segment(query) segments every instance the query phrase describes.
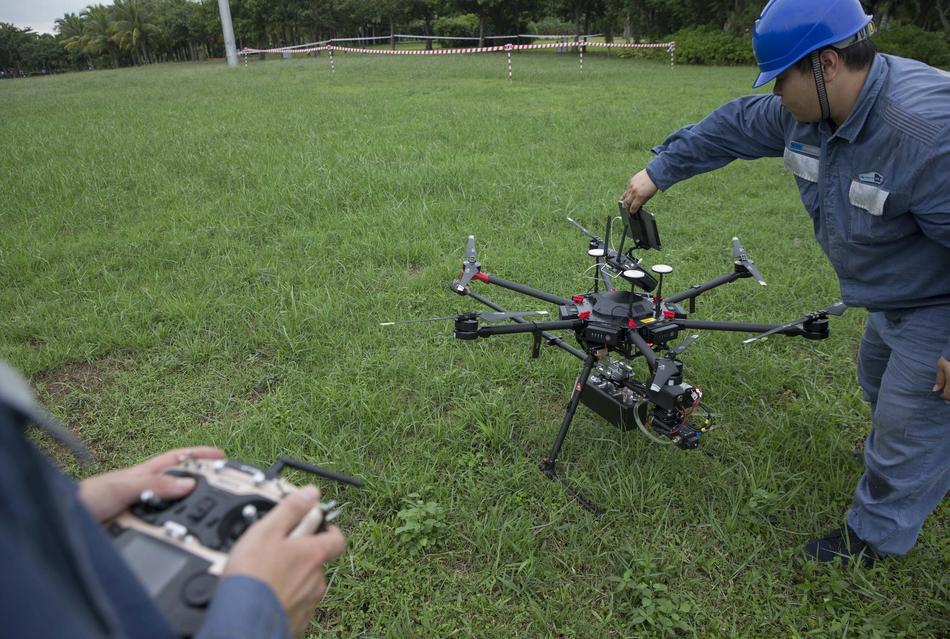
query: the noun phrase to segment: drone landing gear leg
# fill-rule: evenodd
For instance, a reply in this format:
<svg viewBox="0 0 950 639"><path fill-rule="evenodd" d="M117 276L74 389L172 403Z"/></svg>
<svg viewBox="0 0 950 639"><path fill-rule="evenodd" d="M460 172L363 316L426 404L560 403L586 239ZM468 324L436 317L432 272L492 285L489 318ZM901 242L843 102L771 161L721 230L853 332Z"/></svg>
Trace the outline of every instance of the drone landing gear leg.
<svg viewBox="0 0 950 639"><path fill-rule="evenodd" d="M582 370L576 381L561 427L549 455L543 458L540 464L541 471L550 479L557 479L568 493L584 508L593 513L598 513L597 509L567 484L557 475L556 468L557 456L562 446L577 408L583 389L589 378L596 359L595 352L589 349L584 360Z"/></svg>

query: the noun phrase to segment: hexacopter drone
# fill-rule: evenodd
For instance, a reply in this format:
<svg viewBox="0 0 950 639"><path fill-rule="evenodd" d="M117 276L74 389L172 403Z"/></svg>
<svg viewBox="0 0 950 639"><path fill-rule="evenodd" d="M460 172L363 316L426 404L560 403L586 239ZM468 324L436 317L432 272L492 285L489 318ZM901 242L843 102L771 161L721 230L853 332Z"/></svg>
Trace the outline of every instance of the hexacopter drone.
<svg viewBox="0 0 950 639"><path fill-rule="evenodd" d="M541 459L540 468L550 478L556 478L556 460L580 402L623 431L637 427L653 441L690 449L697 447L702 433L712 429L712 415L703 402L703 391L683 381L683 364L677 357L699 337L691 334L674 346L670 344L683 332L697 329L759 333L743 342L747 343L776 334L823 340L829 336L828 315L842 315L847 307L840 302L782 325L691 320L687 313L695 313L695 300L700 294L738 279L752 277L763 287L766 282L736 237L732 238L734 271L666 297L662 295L663 277L673 271L669 265L654 264L647 273L632 251L662 248L653 215L644 209L631 215L620 202L623 231L620 245L616 250L609 245L613 217L607 217L606 240L596 236L573 219L566 218L590 238L586 252L597 262L592 287L586 292L564 298L484 272L476 256L474 236L469 236L461 276L450 284L455 293L473 298L495 312L471 312L449 317L383 323L387 324L454 319L454 337L465 340L517 333L533 334L533 357L538 358L542 341L572 354L583 362L562 422L549 454ZM543 311L510 312L470 288L473 281L495 285L557 306L559 320L531 322L524 317L547 314ZM572 346L551 331L572 331L580 348ZM634 366L641 357L648 371L643 378L635 372ZM514 323L480 326L479 321L496 321L506 319ZM616 278L629 284L629 290L617 290ZM625 253L624 244L628 239L633 243ZM679 303L689 301L689 312Z"/></svg>

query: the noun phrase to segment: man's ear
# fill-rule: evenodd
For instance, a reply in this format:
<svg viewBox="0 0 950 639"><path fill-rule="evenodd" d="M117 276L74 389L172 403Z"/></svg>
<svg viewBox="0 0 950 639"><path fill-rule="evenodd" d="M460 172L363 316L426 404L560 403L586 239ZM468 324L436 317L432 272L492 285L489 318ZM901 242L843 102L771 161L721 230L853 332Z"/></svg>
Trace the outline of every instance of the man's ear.
<svg viewBox="0 0 950 639"><path fill-rule="evenodd" d="M833 49L825 49L819 56L822 68L823 75L826 82L833 81L841 71L843 66L843 62L837 51Z"/></svg>

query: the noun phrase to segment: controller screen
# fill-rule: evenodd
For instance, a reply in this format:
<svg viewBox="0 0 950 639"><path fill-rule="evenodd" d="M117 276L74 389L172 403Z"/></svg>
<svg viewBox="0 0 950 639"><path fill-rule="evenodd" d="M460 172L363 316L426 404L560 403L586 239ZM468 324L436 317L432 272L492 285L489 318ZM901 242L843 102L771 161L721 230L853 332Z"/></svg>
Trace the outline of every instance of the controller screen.
<svg viewBox="0 0 950 639"><path fill-rule="evenodd" d="M149 536L142 534L132 534L126 543L121 545L120 551L135 573L142 582L149 594L153 597L157 596L162 590L188 562L188 555L181 551Z"/></svg>

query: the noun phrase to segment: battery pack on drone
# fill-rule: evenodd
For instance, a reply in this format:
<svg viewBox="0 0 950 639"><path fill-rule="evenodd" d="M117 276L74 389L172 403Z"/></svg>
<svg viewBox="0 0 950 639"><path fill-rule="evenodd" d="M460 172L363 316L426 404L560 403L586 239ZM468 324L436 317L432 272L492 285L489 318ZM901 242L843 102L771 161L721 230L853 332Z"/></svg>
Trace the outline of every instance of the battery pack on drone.
<svg viewBox="0 0 950 639"><path fill-rule="evenodd" d="M679 332L680 328L677 324L668 322L657 322L644 325L640 330L640 332L644 339L651 343L664 344L676 338Z"/></svg>
<svg viewBox="0 0 950 639"><path fill-rule="evenodd" d="M602 344L608 346L617 346L623 338L624 332L624 328L603 323L590 323L583 327L582 332L583 337L587 342L595 344Z"/></svg>

